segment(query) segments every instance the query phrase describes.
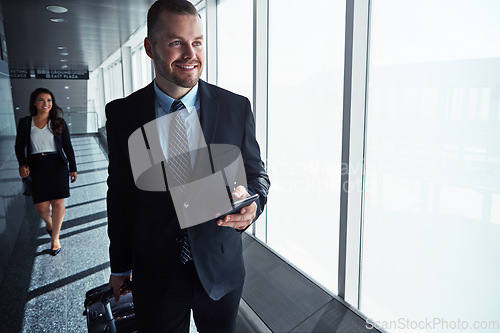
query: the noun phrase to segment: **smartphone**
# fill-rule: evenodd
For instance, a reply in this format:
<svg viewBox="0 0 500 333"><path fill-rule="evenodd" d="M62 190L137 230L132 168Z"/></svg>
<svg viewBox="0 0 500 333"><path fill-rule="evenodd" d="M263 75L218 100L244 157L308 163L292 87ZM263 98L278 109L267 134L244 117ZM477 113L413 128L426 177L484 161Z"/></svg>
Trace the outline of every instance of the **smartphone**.
<svg viewBox="0 0 500 333"><path fill-rule="evenodd" d="M218 219L222 219L226 216L231 214L238 213L242 208L247 206L254 202L259 198L259 194L255 194L246 198L236 201L233 203L233 207L230 211L223 214L220 216L216 218Z"/></svg>

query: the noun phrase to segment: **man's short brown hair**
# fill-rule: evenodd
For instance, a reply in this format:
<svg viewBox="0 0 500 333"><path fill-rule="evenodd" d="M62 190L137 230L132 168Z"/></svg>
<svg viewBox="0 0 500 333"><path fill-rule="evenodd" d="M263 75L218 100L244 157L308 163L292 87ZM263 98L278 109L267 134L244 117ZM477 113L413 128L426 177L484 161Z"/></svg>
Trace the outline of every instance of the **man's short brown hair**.
<svg viewBox="0 0 500 333"><path fill-rule="evenodd" d="M185 15L199 15L196 9L192 3L186 0L157 0L150 8L148 12L147 19L147 34L149 39L153 41L155 39L152 39L154 30L157 22L162 11L167 11L178 14Z"/></svg>

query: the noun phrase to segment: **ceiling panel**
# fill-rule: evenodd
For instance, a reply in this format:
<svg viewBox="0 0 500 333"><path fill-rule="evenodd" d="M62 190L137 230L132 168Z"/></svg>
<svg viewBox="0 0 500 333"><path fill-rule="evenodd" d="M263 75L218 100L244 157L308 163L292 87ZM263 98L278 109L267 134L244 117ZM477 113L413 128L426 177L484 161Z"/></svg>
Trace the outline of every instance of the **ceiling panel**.
<svg viewBox="0 0 500 333"><path fill-rule="evenodd" d="M32 0L1 0L8 53L9 68L14 69L50 69L87 70L92 71L97 67L121 45L129 36L146 22L147 12L154 0L68 0L48 1ZM46 5L59 5L67 8L68 12L60 14L52 13L46 9ZM61 18L67 21L62 23L51 22L51 18ZM65 51L69 55L60 55Z"/></svg>

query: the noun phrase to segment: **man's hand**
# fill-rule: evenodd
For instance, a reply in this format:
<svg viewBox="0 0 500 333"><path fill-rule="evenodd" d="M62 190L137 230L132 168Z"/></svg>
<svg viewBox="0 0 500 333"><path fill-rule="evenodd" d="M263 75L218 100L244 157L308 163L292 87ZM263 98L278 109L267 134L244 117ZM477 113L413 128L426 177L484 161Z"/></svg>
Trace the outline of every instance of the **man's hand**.
<svg viewBox="0 0 500 333"><path fill-rule="evenodd" d="M123 276L110 275L109 285L110 287L113 291L113 295L115 299L116 302L118 302L120 298L120 295L124 295L126 294L131 290L127 289L126 289L121 292L120 291L121 287L125 282L129 282L131 279L131 274Z"/></svg>
<svg viewBox="0 0 500 333"><path fill-rule="evenodd" d="M248 206L244 207L240 210L240 213L232 214L225 216L223 220L219 219L217 222L219 226L229 227L240 230L247 228L252 222L256 215L257 205L254 201L253 203ZM246 198L250 196L245 187L239 185L232 194L235 200L240 200Z"/></svg>
<svg viewBox="0 0 500 333"><path fill-rule="evenodd" d="M28 166L29 165L23 165L19 167L19 173L22 178L26 178L30 174L30 170Z"/></svg>

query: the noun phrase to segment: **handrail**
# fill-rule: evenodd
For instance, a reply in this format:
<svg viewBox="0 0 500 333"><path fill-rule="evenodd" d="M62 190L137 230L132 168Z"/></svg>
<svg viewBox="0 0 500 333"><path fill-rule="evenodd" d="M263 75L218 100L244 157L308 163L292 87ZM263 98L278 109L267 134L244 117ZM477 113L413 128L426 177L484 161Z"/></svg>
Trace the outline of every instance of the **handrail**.
<svg viewBox="0 0 500 333"><path fill-rule="evenodd" d="M74 108L71 110L67 110L63 112L63 117L66 121L68 125L69 130L71 134L77 134L98 133L98 112L89 110L87 108L83 108L80 110L74 110ZM83 123L85 124L84 128L79 127L78 125ZM84 119L80 119L83 117L85 117ZM78 117L80 120L78 122ZM91 120L89 117L90 114ZM76 120L76 123L73 122Z"/></svg>

